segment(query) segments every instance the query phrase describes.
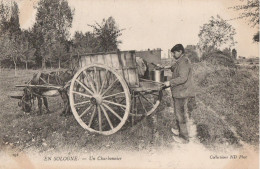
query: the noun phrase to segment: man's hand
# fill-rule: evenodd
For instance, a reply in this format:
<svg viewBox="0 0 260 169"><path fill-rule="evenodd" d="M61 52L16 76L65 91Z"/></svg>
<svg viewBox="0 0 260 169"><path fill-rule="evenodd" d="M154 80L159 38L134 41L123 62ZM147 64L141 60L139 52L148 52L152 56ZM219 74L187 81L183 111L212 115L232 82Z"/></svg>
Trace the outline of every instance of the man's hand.
<svg viewBox="0 0 260 169"><path fill-rule="evenodd" d="M171 66L165 66L162 68L167 69L171 69Z"/></svg>
<svg viewBox="0 0 260 169"><path fill-rule="evenodd" d="M166 87L170 87L170 81L168 81L164 82L164 83Z"/></svg>

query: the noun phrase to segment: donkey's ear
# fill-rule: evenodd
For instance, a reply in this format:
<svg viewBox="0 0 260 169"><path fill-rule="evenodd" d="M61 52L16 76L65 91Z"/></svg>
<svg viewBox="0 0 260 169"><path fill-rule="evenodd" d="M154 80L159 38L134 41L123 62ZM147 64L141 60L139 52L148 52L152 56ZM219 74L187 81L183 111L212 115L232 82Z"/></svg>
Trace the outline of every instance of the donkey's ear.
<svg viewBox="0 0 260 169"><path fill-rule="evenodd" d="M10 96L11 98L18 99L22 99L22 96Z"/></svg>

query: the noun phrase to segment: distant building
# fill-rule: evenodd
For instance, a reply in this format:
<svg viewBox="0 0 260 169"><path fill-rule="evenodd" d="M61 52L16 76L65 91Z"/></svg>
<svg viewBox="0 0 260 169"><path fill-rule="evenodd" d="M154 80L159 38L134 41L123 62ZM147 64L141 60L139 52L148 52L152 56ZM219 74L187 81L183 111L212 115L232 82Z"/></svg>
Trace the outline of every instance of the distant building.
<svg viewBox="0 0 260 169"><path fill-rule="evenodd" d="M247 62L249 62L250 64L259 65L259 58L258 57L254 57L253 58L249 58L248 57Z"/></svg>
<svg viewBox="0 0 260 169"><path fill-rule="evenodd" d="M238 65L251 65L251 66L255 65L259 65L259 57L251 57L247 58L242 56L239 56L237 62Z"/></svg>
<svg viewBox="0 0 260 169"><path fill-rule="evenodd" d="M242 56L238 56L238 59L244 59L246 58Z"/></svg>
<svg viewBox="0 0 260 169"><path fill-rule="evenodd" d="M139 57L143 58L143 59L149 63L160 64L161 64L161 51L163 51L159 48L151 50L149 49L145 51L136 51L136 56Z"/></svg>

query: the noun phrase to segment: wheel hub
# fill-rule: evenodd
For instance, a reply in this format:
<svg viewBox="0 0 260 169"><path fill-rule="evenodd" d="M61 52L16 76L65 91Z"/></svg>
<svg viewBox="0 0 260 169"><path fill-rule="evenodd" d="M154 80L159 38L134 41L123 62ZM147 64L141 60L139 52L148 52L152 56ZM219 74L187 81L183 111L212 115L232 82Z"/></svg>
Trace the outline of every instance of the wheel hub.
<svg viewBox="0 0 260 169"><path fill-rule="evenodd" d="M102 104L102 102L103 100L101 95L97 94L98 95L93 95L93 96L90 100L92 104L97 105L98 103L98 105Z"/></svg>

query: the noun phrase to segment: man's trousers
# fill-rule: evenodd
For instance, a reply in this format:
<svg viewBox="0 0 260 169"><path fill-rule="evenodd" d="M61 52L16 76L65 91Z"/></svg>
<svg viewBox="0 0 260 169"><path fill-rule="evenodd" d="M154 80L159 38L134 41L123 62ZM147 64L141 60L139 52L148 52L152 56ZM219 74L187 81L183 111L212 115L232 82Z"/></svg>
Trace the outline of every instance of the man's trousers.
<svg viewBox="0 0 260 169"><path fill-rule="evenodd" d="M176 117L177 127L179 131L179 136L186 140L190 139L189 138L188 128L187 124L188 120L188 105L187 107L188 102L188 98L173 98L174 104L174 112Z"/></svg>

